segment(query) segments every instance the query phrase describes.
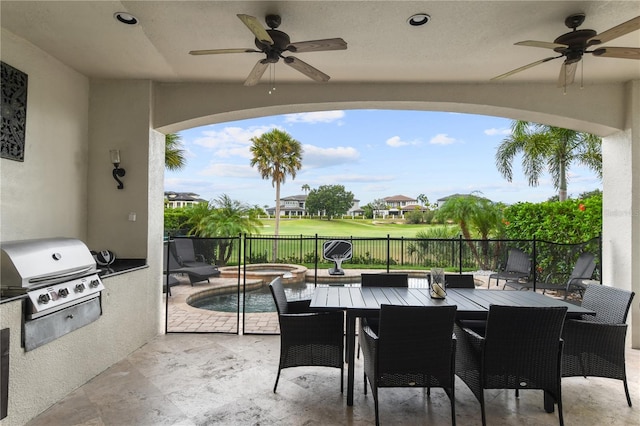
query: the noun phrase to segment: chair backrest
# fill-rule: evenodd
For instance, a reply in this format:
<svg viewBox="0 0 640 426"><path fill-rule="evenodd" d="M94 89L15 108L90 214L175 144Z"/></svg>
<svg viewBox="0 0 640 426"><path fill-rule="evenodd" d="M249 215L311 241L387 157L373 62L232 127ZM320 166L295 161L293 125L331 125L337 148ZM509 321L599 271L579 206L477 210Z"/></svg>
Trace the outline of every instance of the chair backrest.
<svg viewBox="0 0 640 426"><path fill-rule="evenodd" d="M445 287L450 288L475 288L475 282L473 274L446 274L445 277Z"/></svg>
<svg viewBox="0 0 640 426"><path fill-rule="evenodd" d="M521 307L490 305L486 328L484 352L484 358L485 378L494 375L500 375L504 377L513 377L514 382L523 377L532 377L544 373L554 377L558 369L558 357L561 333L567 310L567 306L551 307ZM531 383L527 386L536 386L541 384ZM517 382L512 384L517 387Z"/></svg>
<svg viewBox="0 0 640 426"><path fill-rule="evenodd" d="M569 279L569 282L576 279L590 279L595 269L596 265L595 260L595 256L591 253L587 252L583 252L579 257L575 264Z"/></svg>
<svg viewBox="0 0 640 426"><path fill-rule="evenodd" d="M174 241L174 245L176 253L180 262L196 262L196 256L194 247L192 239L188 238L176 238Z"/></svg>
<svg viewBox="0 0 640 426"><path fill-rule="evenodd" d="M582 307L595 311L597 315L584 315L582 319L599 323L608 324L622 324L626 323L627 316L635 293L630 291L600 284L588 284L582 297Z"/></svg>
<svg viewBox="0 0 640 426"><path fill-rule="evenodd" d="M408 287L408 274L396 273L361 273L361 287Z"/></svg>
<svg viewBox="0 0 640 426"><path fill-rule="evenodd" d="M409 306L387 305L382 304L380 312L380 320L378 348L378 366L380 372L390 372L394 373L427 371L441 368L448 369L451 362L453 328L457 307L453 305L433 306Z"/></svg>
<svg viewBox="0 0 640 426"><path fill-rule="evenodd" d="M286 314L288 313L288 306L287 299L282 282L281 277L276 277L269 285L270 290L272 295L279 315Z"/></svg>
<svg viewBox="0 0 640 426"><path fill-rule="evenodd" d="M523 251L517 248L511 248L509 251L505 272L526 273L531 273L531 260L529 255Z"/></svg>
<svg viewBox="0 0 640 426"><path fill-rule="evenodd" d="M167 243L164 243L163 256L163 270L165 271L178 270L182 267L177 260L172 250L169 250ZM168 265L166 264L168 259Z"/></svg>

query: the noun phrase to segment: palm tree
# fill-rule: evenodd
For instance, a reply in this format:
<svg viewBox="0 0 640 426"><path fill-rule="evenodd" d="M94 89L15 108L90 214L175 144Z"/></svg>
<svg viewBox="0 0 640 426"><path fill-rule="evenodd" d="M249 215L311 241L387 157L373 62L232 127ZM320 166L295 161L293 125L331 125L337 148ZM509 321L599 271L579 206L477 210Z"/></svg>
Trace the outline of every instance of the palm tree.
<svg viewBox="0 0 640 426"><path fill-rule="evenodd" d="M496 165L501 174L511 183L513 177L512 162L517 154L522 154L522 165L530 186L537 186L541 174L547 169L554 181L554 186L559 192L559 200L564 201L567 197L567 171L575 162L586 166L597 173L602 178L602 162L601 139L594 135L546 125L517 120L512 122L512 134L502 141L496 153Z"/></svg>
<svg viewBox="0 0 640 426"><path fill-rule="evenodd" d="M480 265L484 268L488 261L488 245L486 241L493 232L500 233L502 215L500 207L489 200L479 195L479 191L468 195L459 195L448 198L438 210L437 216L441 221L452 220L458 224L461 232L474 256ZM482 257L479 252L476 245L471 241L472 237L471 232L472 228L478 234L483 241L482 248Z"/></svg>
<svg viewBox="0 0 640 426"><path fill-rule="evenodd" d="M305 194L306 195L310 190L311 189L309 185L307 184L303 184L301 188Z"/></svg>
<svg viewBox="0 0 640 426"><path fill-rule="evenodd" d="M181 149L182 145L180 135L174 133L170 133L165 135L165 165L166 169L174 171L181 169L185 166L186 162L183 149Z"/></svg>
<svg viewBox="0 0 640 426"><path fill-rule="evenodd" d="M191 227L189 234L207 238L215 238L217 256L215 256L217 264L226 265L233 251L233 237L243 234L255 234L259 232L258 227L263 226L258 217L258 211L250 206L231 199L228 195L224 194L210 203L201 203L189 209L189 218L187 222Z"/></svg>
<svg viewBox="0 0 640 426"><path fill-rule="evenodd" d="M280 209L280 185L285 182L287 174L294 179L298 170L302 167L302 147L301 143L285 132L278 129L274 129L257 137L250 138L253 143L250 149L252 154L252 158L250 163L251 167L257 166L259 172L263 179L271 179L273 185L276 189L275 222L275 236L273 252L273 260L275 261L277 257L277 237L279 233Z"/></svg>

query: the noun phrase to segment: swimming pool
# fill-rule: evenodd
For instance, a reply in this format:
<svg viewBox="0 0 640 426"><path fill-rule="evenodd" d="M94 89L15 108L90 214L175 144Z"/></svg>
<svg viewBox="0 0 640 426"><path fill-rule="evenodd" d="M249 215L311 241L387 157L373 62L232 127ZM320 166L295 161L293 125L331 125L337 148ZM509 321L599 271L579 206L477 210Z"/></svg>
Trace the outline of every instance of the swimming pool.
<svg viewBox="0 0 640 426"><path fill-rule="evenodd" d="M193 307L215 311L224 312L237 312L238 306L242 307L243 298L242 291L240 295L240 306L238 302L238 292L231 294L210 295L187 302ZM263 286L259 289L246 292L246 298L244 310L249 313L276 312L275 304L268 286ZM288 300L310 299L315 288L313 283L304 283L296 285L290 286L285 286L285 292Z"/></svg>

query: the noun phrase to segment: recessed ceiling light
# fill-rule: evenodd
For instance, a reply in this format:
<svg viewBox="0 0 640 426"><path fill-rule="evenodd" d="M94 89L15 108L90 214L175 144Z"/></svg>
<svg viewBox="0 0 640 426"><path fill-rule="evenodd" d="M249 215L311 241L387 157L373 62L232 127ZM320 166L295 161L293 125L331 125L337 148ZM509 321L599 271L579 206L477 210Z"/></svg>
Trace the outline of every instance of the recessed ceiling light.
<svg viewBox="0 0 640 426"><path fill-rule="evenodd" d="M431 16L425 13L417 13L408 18L407 23L411 26L420 26L424 25L429 22Z"/></svg>
<svg viewBox="0 0 640 426"><path fill-rule="evenodd" d="M124 12L117 12L114 14L114 18L118 21L124 24L129 25L135 25L139 23L138 19L134 16L128 13Z"/></svg>

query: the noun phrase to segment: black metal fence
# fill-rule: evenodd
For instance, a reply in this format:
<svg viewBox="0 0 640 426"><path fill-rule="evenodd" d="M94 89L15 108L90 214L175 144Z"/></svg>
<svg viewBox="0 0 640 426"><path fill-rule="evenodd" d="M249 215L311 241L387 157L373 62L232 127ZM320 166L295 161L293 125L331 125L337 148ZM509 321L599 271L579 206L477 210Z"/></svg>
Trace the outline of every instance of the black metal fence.
<svg viewBox="0 0 640 426"><path fill-rule="evenodd" d="M246 294L257 289L247 284L245 268L259 264L287 264L302 265L308 268L307 279L312 285L300 287L296 295L303 296L313 290L313 284L317 282L318 271L332 266L333 262L323 258L322 248L325 241L342 240L350 242L352 247L352 257L341 265L345 269L378 269L386 272L399 270L416 272L427 271L437 266L451 272L481 271L479 273L501 270L506 263L509 248L519 248L530 255L532 262L530 278L534 283L543 281L553 274L554 282L566 282L580 254L586 251L594 254L596 259L596 270L592 279L599 280L601 276L601 256L602 250L600 237L576 244L562 244L534 239L528 240L467 240L460 237L452 239L429 239L394 237L375 238L334 236L308 236L300 235L266 236L238 235L237 237L221 238L193 238L194 251L207 263L236 271L237 285L232 289L226 288L227 295L232 294L236 304L237 323L235 333L239 328L239 321L243 320L243 329L247 332ZM268 303L270 299L267 286L268 282L262 282L262 292ZM217 292L207 288L206 292L210 295ZM275 305L271 302L271 312L275 312Z"/></svg>

